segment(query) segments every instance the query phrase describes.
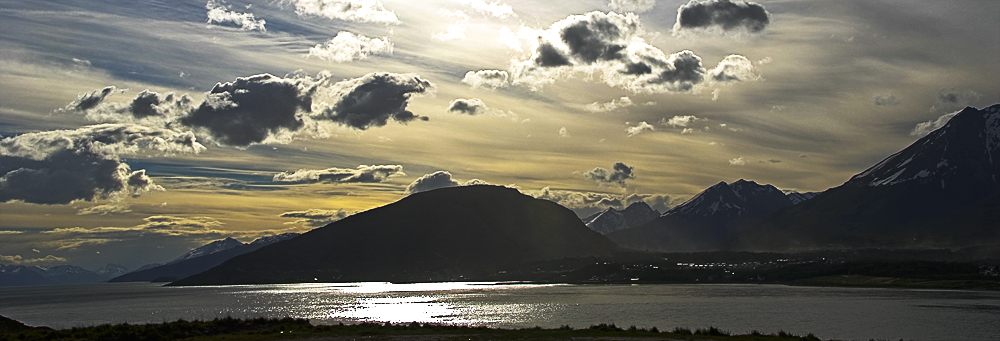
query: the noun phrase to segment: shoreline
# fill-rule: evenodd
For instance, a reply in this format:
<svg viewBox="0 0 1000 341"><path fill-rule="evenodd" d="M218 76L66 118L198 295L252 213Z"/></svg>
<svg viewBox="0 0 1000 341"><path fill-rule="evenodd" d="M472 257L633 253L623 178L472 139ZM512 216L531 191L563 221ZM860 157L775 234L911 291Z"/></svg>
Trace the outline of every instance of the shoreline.
<svg viewBox="0 0 1000 341"><path fill-rule="evenodd" d="M497 328L427 323L373 323L367 322L354 324L314 325L309 320L288 318L276 319L257 318L253 319L218 318L204 321L179 321L145 324L109 324L61 329L28 326L18 321L0 315L0 340L215 340L221 340L234 338L241 340L277 340L300 339L324 341L354 340L358 339L406 341L411 340L639 340L706 340L817 341L822 340L811 334L802 336L780 331L773 333L754 331L744 334L736 334L713 327L692 330L678 327L668 331L660 331L655 326L648 329L631 326L623 328L612 324L601 324L579 329L564 326L557 328Z"/></svg>

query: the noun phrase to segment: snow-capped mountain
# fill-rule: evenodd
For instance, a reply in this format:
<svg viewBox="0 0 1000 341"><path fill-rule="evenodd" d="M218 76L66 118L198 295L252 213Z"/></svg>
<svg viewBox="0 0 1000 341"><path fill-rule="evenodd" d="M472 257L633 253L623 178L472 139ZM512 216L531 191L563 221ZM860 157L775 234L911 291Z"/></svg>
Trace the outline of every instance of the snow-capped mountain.
<svg viewBox="0 0 1000 341"><path fill-rule="evenodd" d="M298 233L287 233L277 235L261 237L250 243L243 243L231 238L215 241L195 249L168 263L154 266L144 266L135 271L113 278L108 282L171 281L186 277L218 265L233 257L253 251L265 246L291 239L299 235Z"/></svg>
<svg viewBox="0 0 1000 341"><path fill-rule="evenodd" d="M784 192L769 184L763 186L755 182L741 179L730 184L723 181L708 188L690 199L686 202L671 209L664 213L665 216L689 217L687 218L700 217L718 219L732 219L741 217L760 216L766 216L786 206L790 206L792 202Z"/></svg>
<svg viewBox="0 0 1000 341"><path fill-rule="evenodd" d="M112 276L109 272L104 274L87 270L81 267L73 265L61 265L45 268L36 266L20 265L6 265L0 264L0 286L50 285L73 284L96 283L107 280ZM107 267L101 269L106 271Z"/></svg>
<svg viewBox="0 0 1000 341"><path fill-rule="evenodd" d="M828 190L815 198L782 211L740 234L731 244L733 249L762 251L828 248L947 248L994 245L1000 241L1000 128L1000 103L983 109L968 107L955 114L944 126L917 140L907 147L854 176L842 185Z"/></svg>
<svg viewBox="0 0 1000 341"><path fill-rule="evenodd" d="M172 263L208 255L227 250L243 245L245 244L231 237L228 237L222 240L214 241L210 243L194 249L175 259L170 262Z"/></svg>
<svg viewBox="0 0 1000 341"><path fill-rule="evenodd" d="M110 279L124 274L128 272L128 268L122 265L118 264L109 263L104 266L94 271L106 279Z"/></svg>
<svg viewBox="0 0 1000 341"><path fill-rule="evenodd" d="M586 226L595 231L605 235L612 232L642 225L656 218L660 215L659 211L652 209L649 205L642 201L638 201L631 204L621 211L610 207L603 211L585 218L584 222Z"/></svg>
<svg viewBox="0 0 1000 341"><path fill-rule="evenodd" d="M947 190L949 185L964 189L969 186L978 187L996 187L998 183L997 175L1000 171L1000 104L978 110L969 106L958 113L944 126L919 139L908 147L886 158L875 165L851 178L847 184L874 186L883 186L910 183L938 186Z"/></svg>
<svg viewBox="0 0 1000 341"><path fill-rule="evenodd" d="M789 191L785 191L786 196L793 204L797 204L804 201L811 199L816 196L822 192L805 192Z"/></svg>
<svg viewBox="0 0 1000 341"><path fill-rule="evenodd" d="M254 246L263 246L268 245L296 237L301 234L297 233L286 233L282 234L261 237L248 244Z"/></svg>
<svg viewBox="0 0 1000 341"><path fill-rule="evenodd" d="M784 192L769 184L763 185L750 181L741 179L732 183L720 182L697 194L683 204L673 207L658 218L640 226L634 226L628 229L611 231L608 236L622 246L635 249L680 252L719 250L727 240L746 227L782 209L814 197L817 193Z"/></svg>

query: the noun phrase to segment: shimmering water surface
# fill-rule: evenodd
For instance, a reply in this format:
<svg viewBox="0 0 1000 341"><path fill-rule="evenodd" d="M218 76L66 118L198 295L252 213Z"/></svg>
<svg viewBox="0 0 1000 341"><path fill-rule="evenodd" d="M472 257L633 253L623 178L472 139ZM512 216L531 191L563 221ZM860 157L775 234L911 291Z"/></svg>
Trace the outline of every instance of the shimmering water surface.
<svg viewBox="0 0 1000 341"><path fill-rule="evenodd" d="M181 319L210 319L216 317L295 317L312 319L316 324L361 321L450 323L510 328L569 325L576 328L602 323L671 329L675 327L702 328L710 326L741 333L757 330L768 332L783 330L798 334L812 333L824 339L1000 340L1000 293L967 291L797 287L774 285L546 285L467 283L394 284L382 283L264 285L193 287L162 287L156 284L123 283L62 286L0 288L0 314L34 325L44 325L60 328L108 323L156 323Z"/></svg>

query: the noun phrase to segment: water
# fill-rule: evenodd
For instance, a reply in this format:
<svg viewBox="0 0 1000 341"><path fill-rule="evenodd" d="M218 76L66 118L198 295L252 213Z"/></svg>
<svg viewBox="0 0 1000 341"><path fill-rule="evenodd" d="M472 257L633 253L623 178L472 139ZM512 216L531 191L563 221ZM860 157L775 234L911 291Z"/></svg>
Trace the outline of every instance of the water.
<svg viewBox="0 0 1000 341"><path fill-rule="evenodd" d="M121 283L62 286L0 288L0 314L30 324L62 328L110 323L156 323L184 318L188 320L221 317L285 317L310 318L317 324L362 321L397 322L429 322L516 328L539 326L552 328L567 324L577 329L600 323L613 323L619 326L656 327L664 331L675 327L704 328L711 326L739 333L755 330L772 333L782 330L802 335L810 333L824 339L1000 340L1000 293L967 291L800 287L773 285L522 285L479 283L390 284L386 283L262 285L193 287L166 287L145 283Z"/></svg>

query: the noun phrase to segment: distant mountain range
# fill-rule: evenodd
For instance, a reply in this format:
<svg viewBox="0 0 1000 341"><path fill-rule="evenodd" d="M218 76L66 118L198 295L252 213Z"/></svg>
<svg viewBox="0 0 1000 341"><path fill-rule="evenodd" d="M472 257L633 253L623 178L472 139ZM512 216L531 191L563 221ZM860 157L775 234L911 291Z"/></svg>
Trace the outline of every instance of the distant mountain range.
<svg viewBox="0 0 1000 341"><path fill-rule="evenodd" d="M231 238L215 241L192 250L167 263L157 263L145 265L131 272L125 266L117 264L109 264L94 271L91 271L75 265L60 265L47 268L27 265L8 265L0 264L0 287L13 286L83 284L106 282L160 281L167 282L192 275L215 266L235 256L249 252L270 244L296 237L298 233L287 233L271 236L261 237L250 243L243 243Z"/></svg>
<svg viewBox="0 0 1000 341"><path fill-rule="evenodd" d="M620 210L610 207L603 211L584 218L585 225L591 229L604 235L621 230L642 225L660 216L660 212L651 208L649 205L642 201L638 201L628 205L625 209Z"/></svg>
<svg viewBox="0 0 1000 341"><path fill-rule="evenodd" d="M102 282L126 272L128 268L117 264L108 264L94 272L75 265L59 265L48 268L26 265L6 265L0 264L0 287L14 286L47 285L81 284Z"/></svg>
<svg viewBox="0 0 1000 341"><path fill-rule="evenodd" d="M259 238L250 243L243 243L231 238L215 241L192 250L168 263L157 266L142 269L110 279L109 282L170 282L202 272L218 265L232 258L261 248L268 245L297 237L299 233L287 233Z"/></svg>
<svg viewBox="0 0 1000 341"><path fill-rule="evenodd" d="M842 185L828 190L812 199L784 210L742 233L730 243L729 248L737 250L777 250L784 251L855 248L950 248L997 244L1000 240L1000 122L1000 103L980 110L970 107L959 112L942 127L919 139L912 144L853 177Z"/></svg>
<svg viewBox="0 0 1000 341"><path fill-rule="evenodd" d="M761 185L754 182L741 179L732 183L721 182L706 189L682 204L672 208L660 216L642 225L609 233L608 237L623 247L640 250L679 252L712 251L721 249L725 243L743 229L784 208L813 197L814 193L783 192L772 185Z"/></svg>
<svg viewBox="0 0 1000 341"><path fill-rule="evenodd" d="M496 186L476 185L439 189L410 195L392 204L360 213L303 234L299 237L262 248L256 251L235 257L212 269L180 280L170 285L321 282L459 280L484 277L527 262L608 255L623 251L611 241L586 227L573 212L551 201L532 198L514 189Z"/></svg>

